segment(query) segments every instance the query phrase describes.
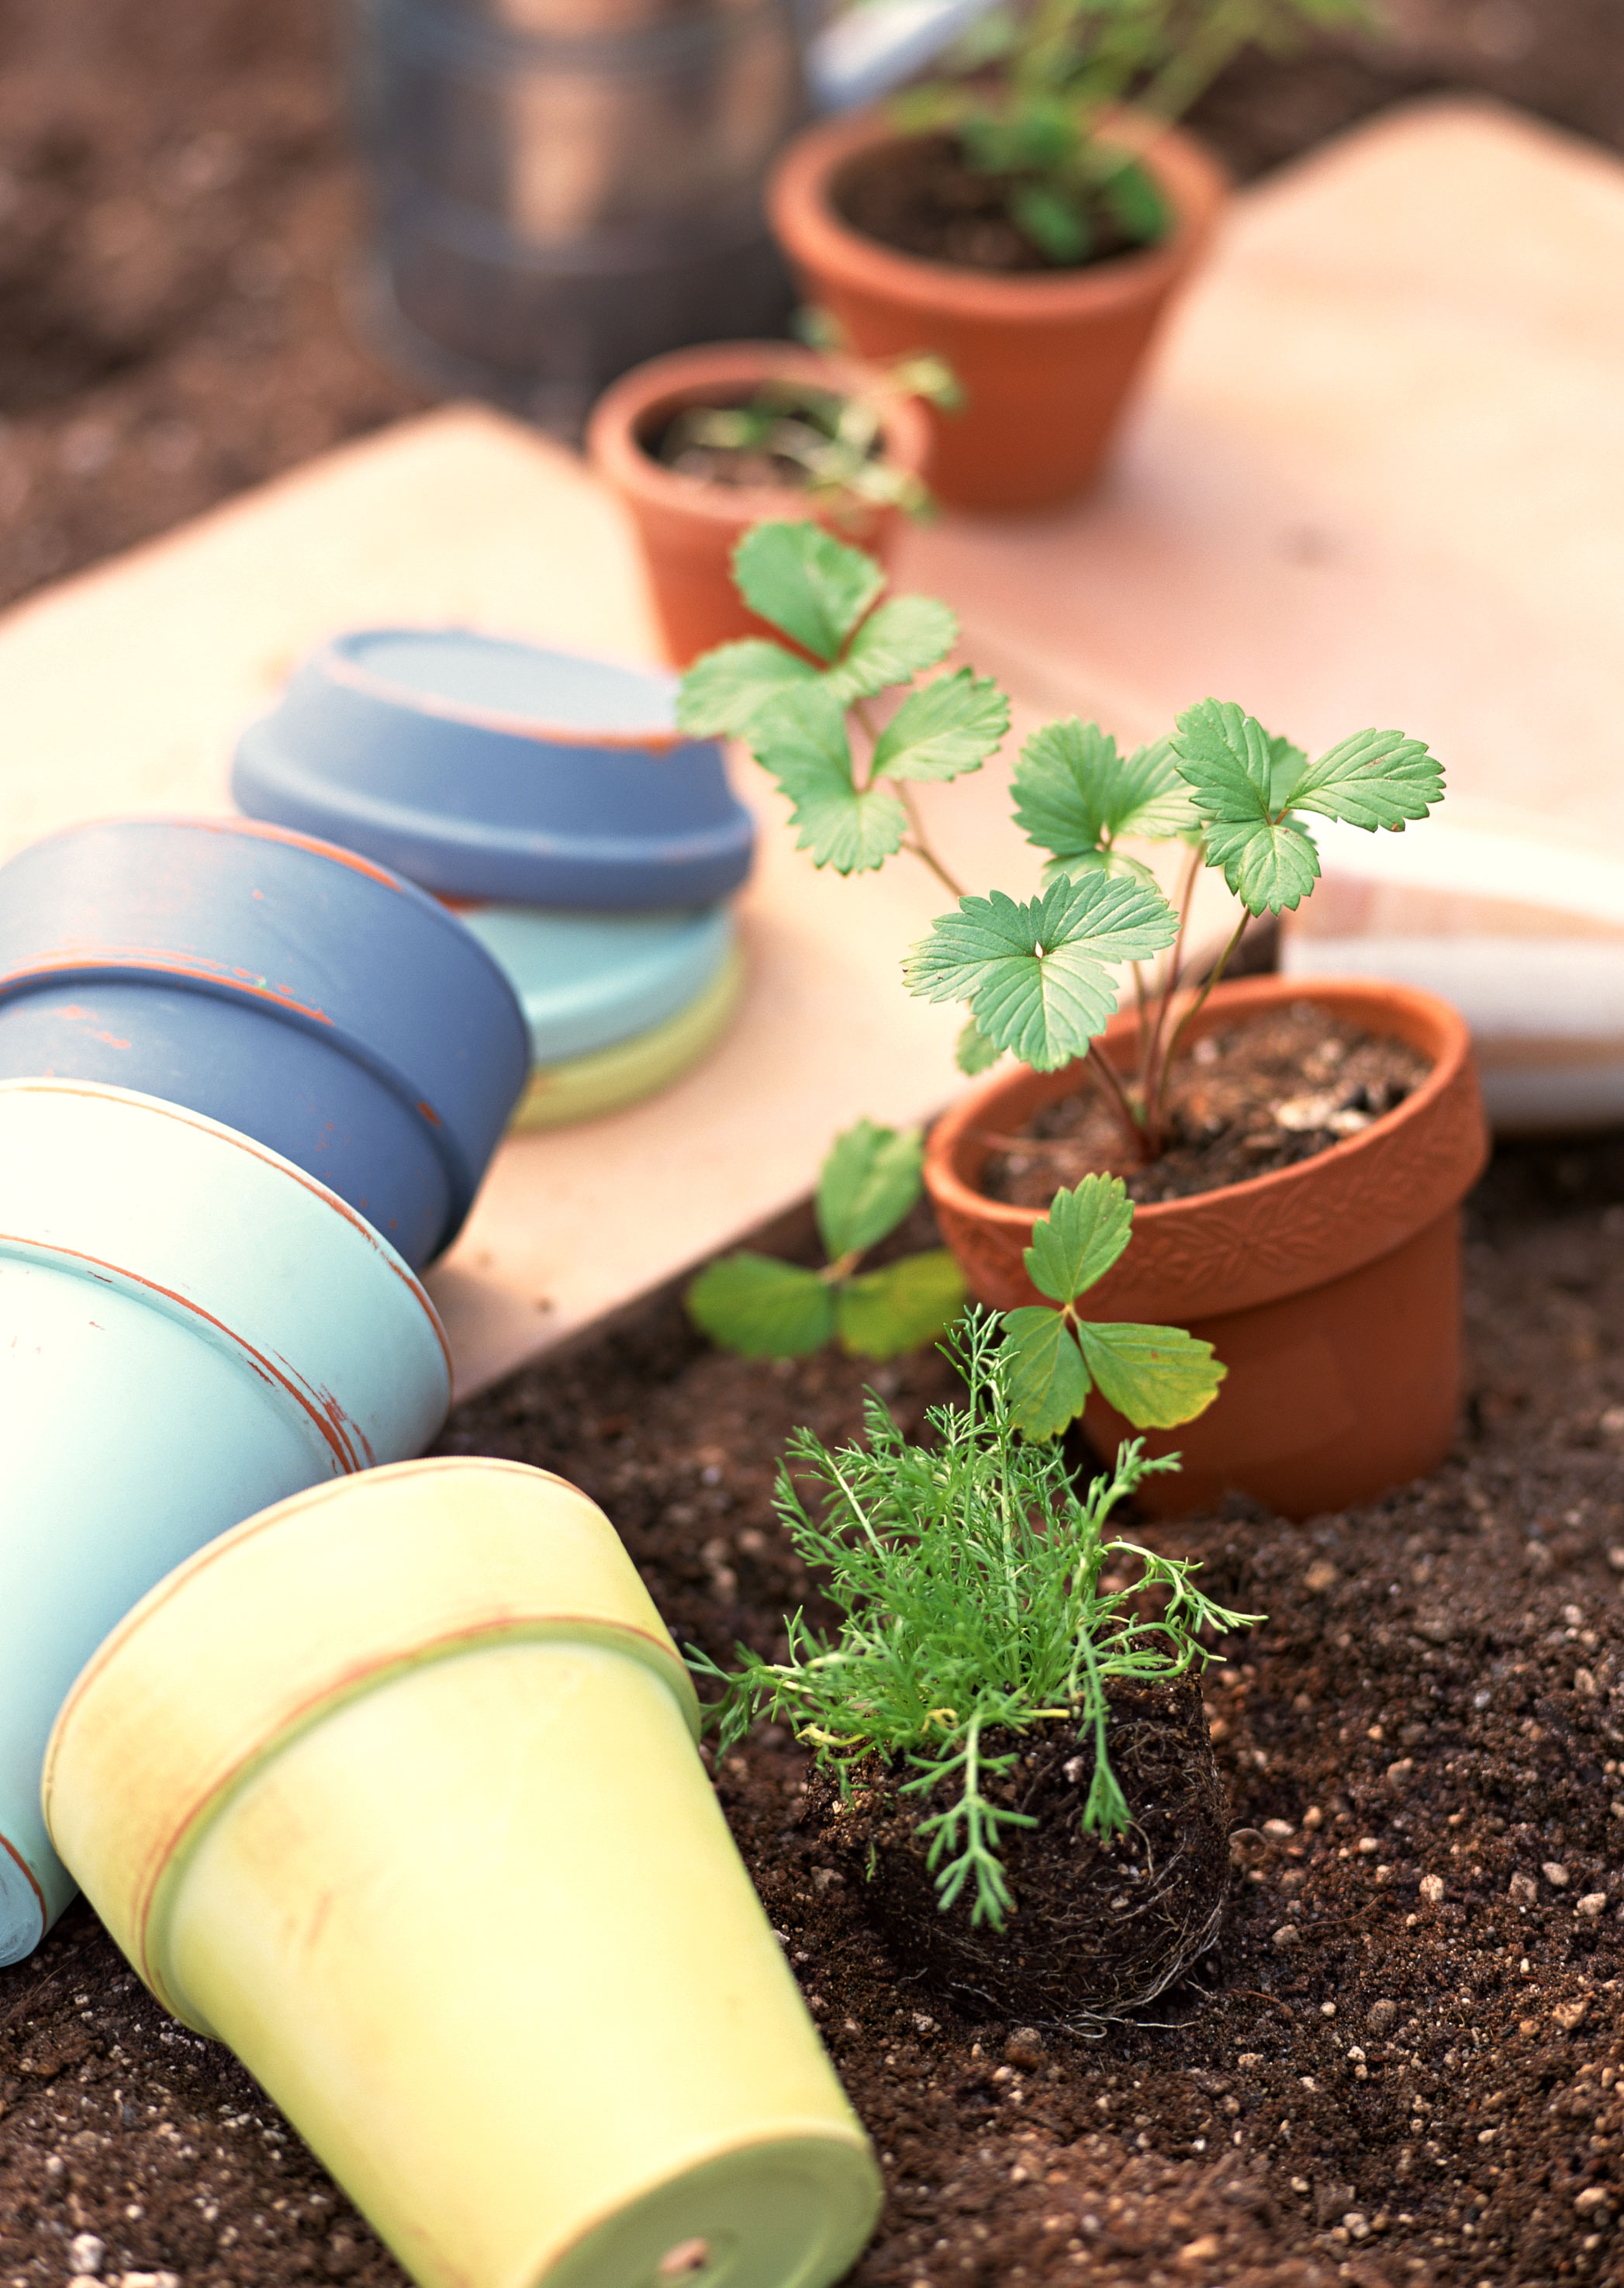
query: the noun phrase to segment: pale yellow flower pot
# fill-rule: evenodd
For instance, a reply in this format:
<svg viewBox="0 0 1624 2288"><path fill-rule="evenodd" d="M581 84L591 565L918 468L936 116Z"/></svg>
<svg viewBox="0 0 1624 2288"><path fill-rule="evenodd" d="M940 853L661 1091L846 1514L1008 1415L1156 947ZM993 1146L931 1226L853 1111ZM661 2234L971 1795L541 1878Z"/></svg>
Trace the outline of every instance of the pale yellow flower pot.
<svg viewBox="0 0 1624 2288"><path fill-rule="evenodd" d="M444 1458L401 1465L286 1500L223 1537L163 1580L102 1646L72 1690L51 1738L43 1795L53 1842L146 1982L182 2022L233 2047L424 2288L820 2288L852 2262L878 2213L879 2174L722 1819L694 1746L698 1712L690 1680L622 1546L601 1511L565 1482L511 1463Z"/></svg>

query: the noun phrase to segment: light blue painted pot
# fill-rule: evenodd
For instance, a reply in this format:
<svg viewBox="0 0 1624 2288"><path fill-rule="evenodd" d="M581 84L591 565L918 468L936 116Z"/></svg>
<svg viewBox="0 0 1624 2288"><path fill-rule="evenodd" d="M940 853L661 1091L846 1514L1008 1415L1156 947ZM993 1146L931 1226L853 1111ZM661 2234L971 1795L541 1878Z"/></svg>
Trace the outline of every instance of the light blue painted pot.
<svg viewBox="0 0 1624 2288"><path fill-rule="evenodd" d="M387 628L348 632L321 647L298 667L276 708L243 734L234 761L233 795L249 815L328 838L376 860L444 897L535 907L643 910L709 904L729 894L748 875L755 840L751 818L727 785L720 742L686 737L673 727L677 678L463 630Z"/></svg>
<svg viewBox="0 0 1624 2288"><path fill-rule="evenodd" d="M439 1429L450 1399L444 1333L410 1269L350 1207L297 1168L243 1135L180 1108L128 1091L68 1082L0 1082L0 1966L28 1955L73 1895L73 1883L47 1841L39 1804L39 1776L48 1733L71 1681L104 1635L170 1569L256 1510L321 1482L417 1454Z"/></svg>
<svg viewBox="0 0 1624 2288"><path fill-rule="evenodd" d="M727 959L735 937L732 914L724 905L692 912L605 915L536 910L515 907L476 906L463 910L461 918L507 974L529 1024L532 1063L546 1067L600 1051L661 1026L691 1005L711 984Z"/></svg>
<svg viewBox="0 0 1624 2288"><path fill-rule="evenodd" d="M90 822L42 839L0 867L0 1077L59 1076L124 1086L187 1107L253 1137L309 1172L366 1216L414 1267L422 1267L456 1236L525 1080L530 1061L523 1020L503 972L452 913L415 886L345 849L247 821L139 817Z"/></svg>

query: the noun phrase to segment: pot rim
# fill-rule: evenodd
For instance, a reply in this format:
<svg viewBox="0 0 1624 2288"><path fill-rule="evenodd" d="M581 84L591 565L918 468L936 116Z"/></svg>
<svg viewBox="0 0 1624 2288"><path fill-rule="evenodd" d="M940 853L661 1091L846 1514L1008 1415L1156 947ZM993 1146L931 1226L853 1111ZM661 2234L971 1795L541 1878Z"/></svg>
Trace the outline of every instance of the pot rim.
<svg viewBox="0 0 1624 2288"><path fill-rule="evenodd" d="M1213 154L1184 130L1164 123L1139 155L1172 204L1175 228L1162 242L1079 271L1003 275L911 255L865 236L839 217L828 192L835 171L860 152L916 139L899 130L884 109L871 108L813 123L790 143L768 179L765 198L770 227L795 261L814 274L835 274L847 288L903 306L920 315L949 310L958 319L1006 326L1042 327L1101 315L1161 292L1189 264L1228 187L1229 175ZM1144 118L1129 108L1120 116Z"/></svg>
<svg viewBox="0 0 1624 2288"><path fill-rule="evenodd" d="M743 341L699 346L649 359L616 380L599 397L589 419L586 441L588 457L600 475L623 494L669 512L729 530L764 520L814 519L811 494L791 486L725 488L667 468L644 449L638 432L651 417L702 401L708 392L772 378L829 382L844 394L868 399L881 412L886 443L884 457L916 477L924 475L932 442L929 420L920 402L891 388L875 369L853 357L822 353L789 344ZM873 513L883 514L886 504L874 504Z"/></svg>
<svg viewBox="0 0 1624 2288"><path fill-rule="evenodd" d="M1380 1002L1410 1017L1416 1037L1410 1044L1432 1054L1432 1069L1403 1102L1307 1160L1176 1199L1155 1199L1135 1208L1135 1235L1144 1235L1236 1204L1301 1192L1315 1183L1315 1175L1381 1153L1397 1132L1430 1112L1458 1082L1470 1058L1470 1030L1459 1009L1421 989L1373 977L1233 977L1216 985L1184 1038L1192 1046L1234 1011L1288 1002L1332 1002L1345 996L1359 1002ZM1032 1231L1042 1208L1021 1208L978 1191L961 1172L961 1164L974 1149L974 1133L989 1104L1034 1078L1080 1082L1088 1060L1077 1061L1039 1076L1031 1066L1015 1066L968 1090L936 1120L926 1145L926 1183L941 1205L1010 1233ZM1140 1029L1137 1013L1125 1008L1111 1020L1102 1037L1107 1045L1124 1044ZM1073 1090L1056 1087L1054 1103Z"/></svg>
<svg viewBox="0 0 1624 2288"><path fill-rule="evenodd" d="M670 1692L674 1714L697 1743L701 1723L693 1683L611 1523L591 1498L558 1474L495 1457L440 1456L408 1460L313 1487L256 1513L170 1570L103 1641L67 1693L47 1745L40 1794L51 1839L77 1878L78 1840L99 1838L90 1855L103 1876L90 1895L147 1983L181 2020L207 2033L162 1975L163 1925L191 1854L234 1796L289 1741L345 1704L422 1666L504 1643L568 1641L606 1646L631 1657ZM314 1626L308 1643L289 1645L265 1618L300 1580L345 1611L343 1627ZM140 1785L120 1792L107 1789L106 1760L121 1752L130 1712L148 1716L160 1736ZM571 1544L559 1530L561 1505L586 1529ZM456 1507L456 1480L476 1490ZM369 1597L344 1594L370 1582Z"/></svg>

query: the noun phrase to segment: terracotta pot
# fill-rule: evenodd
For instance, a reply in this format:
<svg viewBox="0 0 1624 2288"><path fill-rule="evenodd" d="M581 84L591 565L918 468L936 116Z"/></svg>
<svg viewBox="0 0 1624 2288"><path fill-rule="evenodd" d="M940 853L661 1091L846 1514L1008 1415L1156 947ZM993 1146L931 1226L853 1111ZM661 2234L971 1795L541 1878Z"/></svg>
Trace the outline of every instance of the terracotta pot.
<svg viewBox="0 0 1624 2288"><path fill-rule="evenodd" d="M587 448L594 466L620 496L638 529L667 655L682 667L718 642L770 632L747 609L732 583L731 555L746 529L762 520L812 517L843 538L886 559L900 512L856 504L841 513L794 488L733 488L709 484L662 465L646 449L684 406L741 404L766 379L807 381L878 400L883 407L886 457L915 476L924 473L931 449L931 422L919 401L891 395L874 374L853 363L782 344L739 342L681 351L647 362L622 377L599 399L588 425Z"/></svg>
<svg viewBox="0 0 1624 2288"><path fill-rule="evenodd" d="M829 188L849 162L898 137L888 114L877 110L819 123L792 142L768 184L768 216L808 301L833 314L858 353L875 361L926 349L946 357L967 395L959 413L929 415L935 433L930 482L943 503L976 509L1032 509L1065 500L1097 474L1128 393L1168 302L1204 252L1227 186L1220 165L1190 138L1171 128L1161 131L1144 156L1176 217L1172 233L1163 243L1079 271L1003 275L923 259L882 244L841 219Z"/></svg>
<svg viewBox="0 0 1624 2288"><path fill-rule="evenodd" d="M1222 985L1184 1037L1188 1044L1251 1014L1305 1000L1345 1021L1405 1040L1433 1061L1430 1076L1404 1104L1311 1160L1193 1197L1137 1207L1129 1250L1087 1298L1089 1317L1178 1324L1211 1341L1230 1371L1216 1402L1196 1421L1146 1437L1150 1452L1182 1454L1182 1474L1150 1481L1138 1497L1157 1515L1187 1514L1239 1490L1296 1519L1368 1499L1438 1465L1454 1437L1460 1378L1460 1202L1485 1164L1489 1148L1465 1021L1448 1005L1414 989L1368 980L1303 981L1269 977ZM994 1133L1009 1134L1081 1084L1082 1066L1045 1075L1020 1067L972 1090L936 1124L927 1148L925 1180L941 1228L978 1299L1004 1310L1041 1299L1025 1275L1034 1212L990 1200L974 1188ZM1108 1453L1131 1429L1096 1395L1084 1421L1098 1450ZM1123 1013L1106 1029L1105 1052L1126 1073L1137 1047L1137 1017Z"/></svg>
<svg viewBox="0 0 1624 2288"><path fill-rule="evenodd" d="M582 1492L551 1474L499 1460L453 1458L368 1473L342 1490L286 1500L222 1537L160 1584L89 1660L56 1723L42 1793L52 1837L133 1966L178 2019L234 2048L423 2288L824 2288L854 2261L881 2204L880 2174L725 1824L694 1744L700 1714L685 1668L609 1521Z"/></svg>

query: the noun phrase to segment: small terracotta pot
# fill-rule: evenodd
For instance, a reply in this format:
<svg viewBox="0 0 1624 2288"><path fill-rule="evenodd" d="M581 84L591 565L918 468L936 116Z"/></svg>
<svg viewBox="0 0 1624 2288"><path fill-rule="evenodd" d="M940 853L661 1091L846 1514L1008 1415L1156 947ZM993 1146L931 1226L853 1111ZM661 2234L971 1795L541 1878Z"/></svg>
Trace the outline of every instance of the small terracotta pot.
<svg viewBox="0 0 1624 2288"><path fill-rule="evenodd" d="M1156 246L1080 270L1003 275L912 257L858 232L839 216L829 190L848 163L898 137L888 114L876 110L818 123L796 138L767 187L769 219L808 300L834 314L857 353L874 361L927 349L946 358L967 395L964 408L951 416L932 412L931 489L945 504L975 509L1026 510L1064 501L1098 473L1126 397L1168 302L1204 252L1227 187L1221 167L1197 142L1173 129L1162 130L1143 156L1176 216L1169 237Z"/></svg>
<svg viewBox="0 0 1624 2288"><path fill-rule="evenodd" d="M877 400L883 410L886 457L914 476L923 475L931 454L931 424L920 402L888 393L878 377L858 364L783 344L740 342L679 351L641 365L615 382L598 401L589 423L586 449L598 472L618 493L635 522L646 557L659 622L669 657L681 667L721 641L770 632L745 607L732 582L732 553L746 529L763 520L812 517L846 541L887 558L900 512L858 504L841 512L794 488L729 489L666 468L646 449L674 415L686 406L741 404L765 380L804 381Z"/></svg>
<svg viewBox="0 0 1624 2288"><path fill-rule="evenodd" d="M582 1492L551 1474L499 1460L451 1458L365 1474L337 1501L305 1495L262 1512L166 1577L99 1648L68 1694L53 1736L42 1793L52 1837L133 1966L170 2011L234 2048L424 2288L828 2288L856 2259L881 2205L880 2174L724 1820L694 1744L700 1713L685 1668L609 1521Z"/></svg>
<svg viewBox="0 0 1624 2288"><path fill-rule="evenodd" d="M1436 1467L1453 1440L1460 1386L1460 1202L1486 1161L1488 1143L1465 1021L1446 1004L1414 989L1367 980L1303 981L1269 977L1221 985L1185 1035L1186 1043L1290 1003L1307 1001L1344 1021L1404 1040L1433 1061L1430 1076L1401 1106L1310 1161L1190 1198L1138 1206L1127 1252L1086 1298L1089 1318L1181 1325L1213 1343L1229 1372L1215 1403L1197 1420L1145 1438L1149 1452L1182 1454L1182 1473L1148 1481L1138 1497L1153 1513L1168 1517L1209 1507L1227 1490L1242 1491L1298 1520L1364 1500ZM1034 1220L1033 1211L990 1200L974 1188L994 1134L1017 1133L1038 1109L1084 1084L1080 1063L1048 1075L1020 1067L969 1092L935 1126L928 1144L924 1177L941 1228L978 1299L1002 1310L1039 1300L1022 1262ZM1098 1450L1109 1453L1131 1428L1095 1394L1084 1422ZM1103 1048L1120 1071L1132 1069L1138 1019L1123 1013L1107 1027Z"/></svg>

